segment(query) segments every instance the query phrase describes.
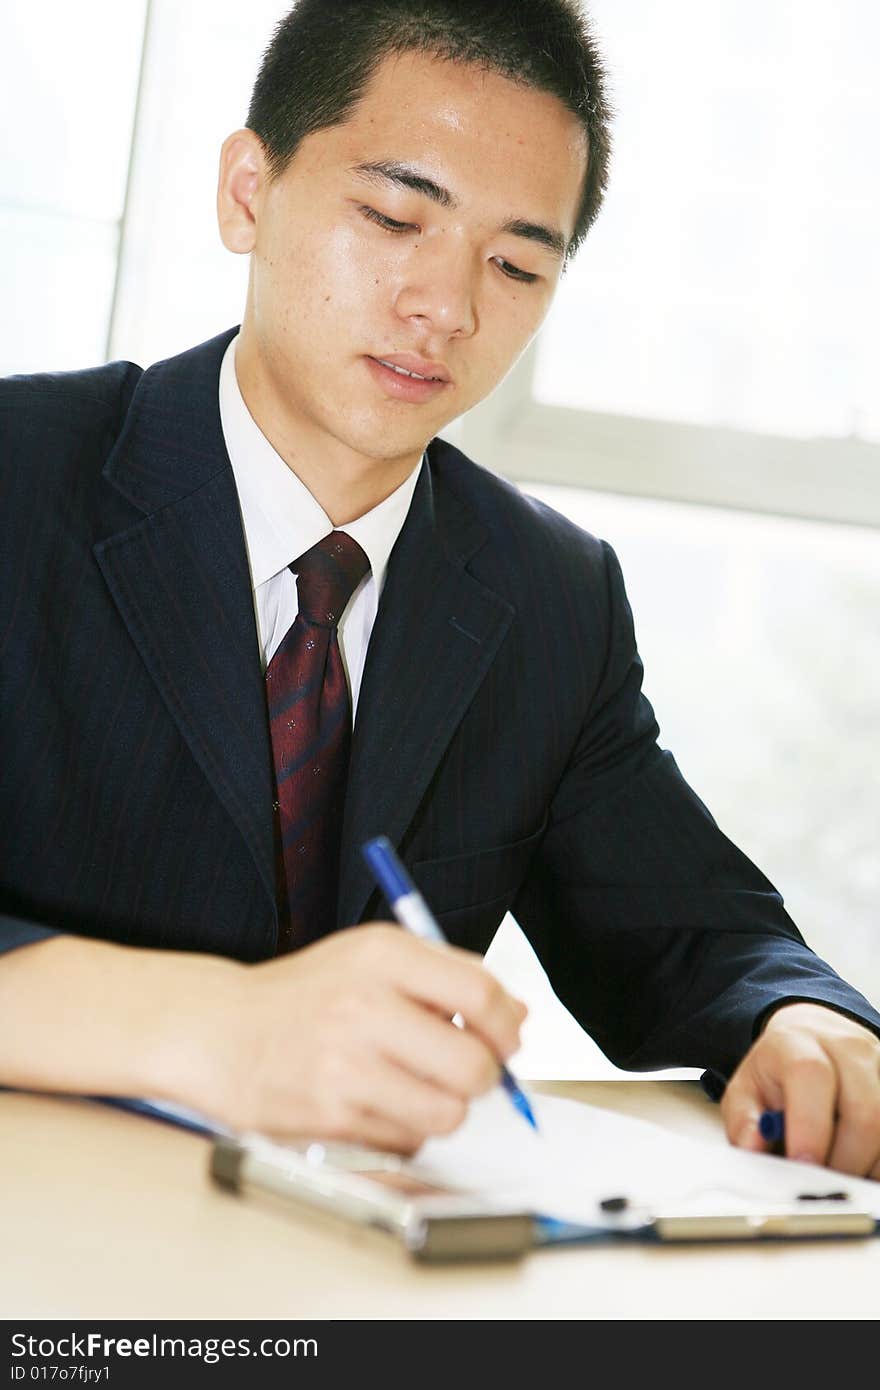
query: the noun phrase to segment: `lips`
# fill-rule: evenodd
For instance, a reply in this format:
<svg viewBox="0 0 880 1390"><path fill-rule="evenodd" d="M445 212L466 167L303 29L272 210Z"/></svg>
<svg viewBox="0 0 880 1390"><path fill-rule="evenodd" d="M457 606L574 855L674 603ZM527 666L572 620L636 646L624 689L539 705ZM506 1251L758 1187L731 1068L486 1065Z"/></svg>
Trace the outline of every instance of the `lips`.
<svg viewBox="0 0 880 1390"><path fill-rule="evenodd" d="M392 357L378 358L369 355L363 359L375 381L388 399L418 404L429 401L444 391L451 388L452 383L448 378L448 372L443 378L427 370L433 367L435 373L447 371L441 364L435 364L409 357L402 361L400 355L396 354Z"/></svg>
<svg viewBox="0 0 880 1390"><path fill-rule="evenodd" d="M376 359L380 365L389 367L397 373L414 379L423 380L439 380L442 378L432 375L427 375L407 370L400 366L389 362L385 359L380 358Z"/></svg>
<svg viewBox="0 0 880 1390"><path fill-rule="evenodd" d="M444 363L432 361L412 353L389 353L380 355L376 354L373 359L402 375L407 375L415 379L436 380L447 383L451 381L450 374Z"/></svg>

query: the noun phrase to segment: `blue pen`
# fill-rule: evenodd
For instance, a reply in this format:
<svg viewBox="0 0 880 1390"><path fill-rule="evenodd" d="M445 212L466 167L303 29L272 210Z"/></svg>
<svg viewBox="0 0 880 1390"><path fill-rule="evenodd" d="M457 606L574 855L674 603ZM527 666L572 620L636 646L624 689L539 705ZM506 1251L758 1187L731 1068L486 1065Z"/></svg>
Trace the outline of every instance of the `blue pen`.
<svg viewBox="0 0 880 1390"><path fill-rule="evenodd" d="M400 860L387 837L380 836L363 845L362 853L366 861L398 922L416 935L432 941L448 944L446 937ZM509 1070L502 1065L501 1082L516 1108L537 1132L538 1125L528 1100Z"/></svg>
<svg viewBox="0 0 880 1390"><path fill-rule="evenodd" d="M776 1146L781 1153L784 1144L785 1133L784 1124L784 1112L780 1110L766 1110L761 1113L758 1126L761 1137L770 1144Z"/></svg>

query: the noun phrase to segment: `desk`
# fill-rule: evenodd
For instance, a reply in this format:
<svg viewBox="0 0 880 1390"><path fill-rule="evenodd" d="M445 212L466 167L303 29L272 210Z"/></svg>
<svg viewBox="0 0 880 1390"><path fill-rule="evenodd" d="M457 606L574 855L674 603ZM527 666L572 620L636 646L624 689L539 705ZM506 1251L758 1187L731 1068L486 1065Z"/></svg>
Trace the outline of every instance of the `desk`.
<svg viewBox="0 0 880 1390"><path fill-rule="evenodd" d="M207 1176L209 1141L187 1132L85 1101L0 1094L0 1318L17 1318L458 1319L877 1319L880 1278L880 1239L821 1243L688 1247L570 1248L535 1252L518 1263L428 1268L417 1265L380 1233L332 1230L315 1218L278 1212L214 1189ZM643 1118L695 1137L725 1142L719 1113L693 1081L632 1081L529 1083L539 1089Z"/></svg>

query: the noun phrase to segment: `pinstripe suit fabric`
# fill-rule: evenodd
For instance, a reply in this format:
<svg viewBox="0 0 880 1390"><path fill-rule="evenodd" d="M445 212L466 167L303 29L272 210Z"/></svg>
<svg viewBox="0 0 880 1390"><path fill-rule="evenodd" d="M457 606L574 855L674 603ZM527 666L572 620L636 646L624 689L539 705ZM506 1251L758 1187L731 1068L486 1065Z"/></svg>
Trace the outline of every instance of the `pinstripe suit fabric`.
<svg viewBox="0 0 880 1390"><path fill-rule="evenodd" d="M394 548L364 669L343 823L337 926L388 915L359 857L363 840L388 833L453 941L483 951L509 909L529 936L560 998L617 1064L634 1069L693 1064L728 1074L749 1045L761 1014L782 998L813 998L849 1012L880 1031L879 1013L805 946L772 884L724 835L658 742L619 566L611 548L479 467L440 439L432 441L405 525ZM11 378L0 384L0 660L2 664L0 949L64 930L129 943L266 959L277 949L272 820L272 754L243 535L216 399L219 364L232 331L146 371L122 362L78 373Z"/></svg>

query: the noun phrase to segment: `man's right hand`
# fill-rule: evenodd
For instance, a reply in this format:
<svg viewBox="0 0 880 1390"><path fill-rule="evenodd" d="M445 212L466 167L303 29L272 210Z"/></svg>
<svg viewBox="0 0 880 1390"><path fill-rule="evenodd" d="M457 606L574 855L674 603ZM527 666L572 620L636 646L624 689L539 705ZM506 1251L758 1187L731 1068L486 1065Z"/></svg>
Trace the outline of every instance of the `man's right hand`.
<svg viewBox="0 0 880 1390"><path fill-rule="evenodd" d="M216 956L129 947L62 934L0 955L0 1084L39 1090L152 1097L184 1104L236 1129L255 1129L283 1137L317 1137L412 1153L427 1137L452 1132L464 1118L470 1101L498 1082L500 1065L516 1051L526 1008L503 988L473 952L421 940L393 923L372 923L340 931L287 956L250 966ZM450 1021L457 1013L466 1020L464 1030Z"/></svg>
<svg viewBox="0 0 880 1390"><path fill-rule="evenodd" d="M473 952L420 940L393 924L373 923L338 932L288 956L241 969L235 1013L217 1019L217 1040L208 1046L221 1063L203 1103L234 1128L253 1128L284 1136L314 1136L412 1153L430 1136L451 1132L464 1120L469 1102L498 1083L500 1064L516 1051L527 1008L504 989ZM451 1023L456 1012L464 1016L465 1029Z"/></svg>

